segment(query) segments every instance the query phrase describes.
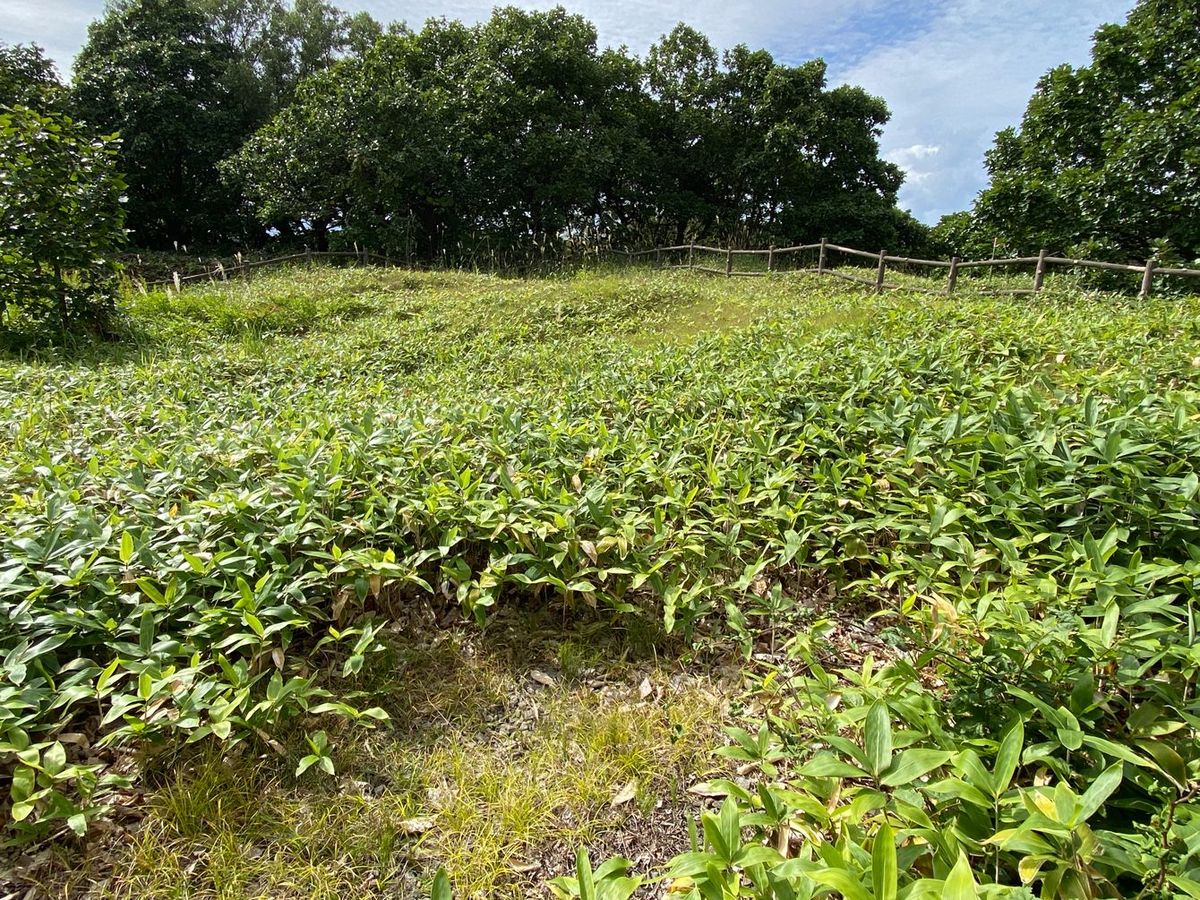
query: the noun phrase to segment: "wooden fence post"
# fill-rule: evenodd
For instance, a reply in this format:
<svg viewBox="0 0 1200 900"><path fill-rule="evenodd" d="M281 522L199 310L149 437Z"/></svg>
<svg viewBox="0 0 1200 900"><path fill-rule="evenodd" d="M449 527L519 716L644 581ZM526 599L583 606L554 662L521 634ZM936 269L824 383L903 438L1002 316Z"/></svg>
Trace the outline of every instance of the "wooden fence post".
<svg viewBox="0 0 1200 900"><path fill-rule="evenodd" d="M883 292L886 266L886 250L881 250L879 255L877 275L875 287L875 293L880 294Z"/></svg>
<svg viewBox="0 0 1200 900"><path fill-rule="evenodd" d="M774 253L775 249L774 244L771 244L768 249L768 263L767 270L769 274L774 271Z"/></svg>
<svg viewBox="0 0 1200 900"><path fill-rule="evenodd" d="M312 251L310 247L306 246L305 251L307 265L311 268L313 262Z"/></svg>
<svg viewBox="0 0 1200 900"><path fill-rule="evenodd" d="M823 236L820 240L820 245L817 272L819 274L823 274L825 270L827 255L826 245L828 241Z"/></svg>
<svg viewBox="0 0 1200 900"><path fill-rule="evenodd" d="M961 257L953 256L950 263L947 291L948 294L953 294L956 288L958 277L958 269Z"/></svg>
<svg viewBox="0 0 1200 900"><path fill-rule="evenodd" d="M688 268L690 269L694 268L694 258L695 246L694 241L689 244L688 261Z"/></svg>
<svg viewBox="0 0 1200 900"><path fill-rule="evenodd" d="M1152 259L1147 261L1142 281L1141 289L1139 295L1140 299L1149 299L1151 295L1153 277L1156 266L1156 262Z"/></svg>
<svg viewBox="0 0 1200 900"><path fill-rule="evenodd" d="M726 268L726 277L731 277L733 260L733 249L731 244L727 251Z"/></svg>
<svg viewBox="0 0 1200 900"><path fill-rule="evenodd" d="M1048 253L1046 249L1042 249L1039 253L1038 260L1035 272L1034 287L1034 292L1040 292L1043 288L1047 265L1046 260Z"/></svg>

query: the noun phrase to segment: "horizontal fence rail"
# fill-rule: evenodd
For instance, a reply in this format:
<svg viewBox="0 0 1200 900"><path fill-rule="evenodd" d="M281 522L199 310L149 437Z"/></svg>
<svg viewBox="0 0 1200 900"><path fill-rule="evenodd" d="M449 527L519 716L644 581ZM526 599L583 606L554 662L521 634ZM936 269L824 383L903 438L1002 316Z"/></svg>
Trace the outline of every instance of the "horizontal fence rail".
<svg viewBox="0 0 1200 900"><path fill-rule="evenodd" d="M686 270L727 277L761 277L780 274L809 274L832 277L871 287L877 293L887 290L903 290L933 294L953 294L959 287L960 274L965 270L984 270L1015 266L1034 266L1032 287L984 289L978 293L993 295L1028 295L1043 291L1046 276L1051 266L1101 270L1142 275L1140 296L1146 298L1151 295L1154 279L1159 276L1200 277L1200 268L1160 267L1152 260L1140 265L1057 257L1043 251L1036 256L978 260L939 260L891 255L885 250L873 252L832 243L823 239L817 243L760 249L756 248L717 247L703 244L679 244L635 251L596 247L595 254L623 258L630 262L652 256L657 264L669 269ZM351 259L363 265L376 264L393 265L392 257L357 248L352 251L302 251L260 260L243 260L240 253L229 267L218 261L213 269L185 276L175 271L172 278L138 283L142 289L163 288L179 292L184 284L199 281L220 282L237 275L247 277L257 268L303 261L310 264L319 259ZM939 289L917 285L888 283L886 277L889 264L893 266L920 267L947 270L945 286ZM872 262L874 278L842 271L830 261L833 253ZM818 250L816 266L780 270L776 263L784 255ZM739 270L734 267L734 258L748 256L766 257L766 271ZM724 256L724 266L704 265L697 259L697 253ZM673 261L662 257L686 252L686 261ZM859 265L857 271L871 271Z"/></svg>
<svg viewBox="0 0 1200 900"><path fill-rule="evenodd" d="M305 251L257 260L241 260L239 255L236 262L228 266L218 260L214 267L203 272L185 275L175 272L173 278L139 282L145 289L174 287L178 291L183 284L198 281L227 281L230 276L244 275L255 269L265 267L303 261L310 263L318 259L353 259L365 265L374 262L392 265L389 257L363 250L345 251Z"/></svg>
<svg viewBox="0 0 1200 900"><path fill-rule="evenodd" d="M870 286L878 293L887 290L902 290L938 294L953 294L959 286L960 271L973 269L991 269L1014 266L1034 266L1032 287L986 289L979 292L994 295L1031 295L1043 290L1047 273L1052 266L1142 274L1140 296L1147 299L1151 294L1155 276L1200 276L1200 268L1159 267L1153 259L1141 265L1126 264L1052 256L1044 250L1036 256L978 260L965 260L955 257L948 261L891 255L885 250L874 252L836 244L823 239L819 243L764 249L722 248L698 244L677 245L637 251L613 251L631 260L652 255L659 260L663 254L687 252L687 263L666 264L669 268L690 270L729 277L762 277L780 273L773 263L784 253L819 250L818 266L787 270L787 274L806 273L833 277ZM888 264L931 268L947 270L946 285L941 289L887 283L886 278ZM829 260L833 252L875 263L875 278L870 278L839 271ZM734 256L767 256L767 271L739 271L733 268ZM724 269L698 263L695 258L697 253L719 254L725 257Z"/></svg>

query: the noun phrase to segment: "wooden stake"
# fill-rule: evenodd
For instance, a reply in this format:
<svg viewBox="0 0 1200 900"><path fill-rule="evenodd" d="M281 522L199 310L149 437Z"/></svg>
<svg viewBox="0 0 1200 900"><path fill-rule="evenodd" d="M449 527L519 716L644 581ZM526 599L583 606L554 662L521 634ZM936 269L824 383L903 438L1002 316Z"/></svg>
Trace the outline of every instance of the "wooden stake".
<svg viewBox="0 0 1200 900"><path fill-rule="evenodd" d="M733 250L731 245L727 250L726 271L726 276L731 278L733 261Z"/></svg>
<svg viewBox="0 0 1200 900"><path fill-rule="evenodd" d="M960 261L960 257L954 256L951 260L949 271L948 285L947 290L947 294L953 294L956 288L958 277L958 269Z"/></svg>
<svg viewBox="0 0 1200 900"><path fill-rule="evenodd" d="M774 244L771 244L768 249L768 265L767 269L768 273L773 272L774 268L773 258L775 249Z"/></svg>
<svg viewBox="0 0 1200 900"><path fill-rule="evenodd" d="M883 292L886 266L886 250L881 250L879 256L877 275L875 287L875 293L880 294Z"/></svg>
<svg viewBox="0 0 1200 900"><path fill-rule="evenodd" d="M689 243L688 264L689 269L694 268L694 258L695 246L694 242Z"/></svg>
<svg viewBox="0 0 1200 900"><path fill-rule="evenodd" d="M1039 253L1038 260L1035 272L1034 287L1034 292L1040 292L1043 288L1047 265L1046 260L1048 253L1047 249L1042 249Z"/></svg>
<svg viewBox="0 0 1200 900"><path fill-rule="evenodd" d="M1139 295L1141 299L1148 299L1151 297L1153 277L1156 266L1156 262L1152 259L1147 261L1143 277L1140 294Z"/></svg>
<svg viewBox="0 0 1200 900"><path fill-rule="evenodd" d="M827 258L827 251L826 247L827 241L823 236L820 240L820 245L818 262L818 266L817 270L818 274L823 274L825 270Z"/></svg>
<svg viewBox="0 0 1200 900"><path fill-rule="evenodd" d="M306 260L309 267L313 266L312 265L312 249L306 246L305 250Z"/></svg>

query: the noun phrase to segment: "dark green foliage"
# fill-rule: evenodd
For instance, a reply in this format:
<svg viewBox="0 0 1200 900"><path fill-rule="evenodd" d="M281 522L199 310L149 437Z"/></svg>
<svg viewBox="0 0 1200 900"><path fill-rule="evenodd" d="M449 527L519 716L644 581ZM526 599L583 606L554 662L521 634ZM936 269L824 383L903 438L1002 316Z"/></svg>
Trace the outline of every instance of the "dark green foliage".
<svg viewBox="0 0 1200 900"><path fill-rule="evenodd" d="M133 242L151 249L247 242L259 230L242 214L240 198L218 180L215 163L237 149L265 114L264 100L230 45L219 39L207 18L188 0L121 0L110 5L104 17L91 25L88 40L77 59L72 101L81 121L101 133L119 132L122 141L117 162L129 184L128 224Z"/></svg>
<svg viewBox="0 0 1200 900"><path fill-rule="evenodd" d="M795 243L824 236L843 243L915 251L923 247L926 229L895 206L903 173L878 155L878 136L889 115L883 101L852 87L827 88L823 61L792 67L742 45L720 55L702 34L681 25L652 48L644 62L622 50L599 50L593 24L558 7L542 13L502 7L478 26L433 19L417 34L395 24L386 31L366 13L346 14L324 0L117 0L92 27L77 63L70 104L89 128L122 135L119 165L129 181L128 222L133 243L143 248L209 250L264 243L269 233L324 249L331 236L414 260L487 259L515 252L535 258L562 245L632 244L702 240L748 244Z"/></svg>
<svg viewBox="0 0 1200 900"><path fill-rule="evenodd" d="M987 242L997 236L1005 253L1030 254L1044 247L1061 253L1075 250L1121 261L1157 255L1166 259L1200 257L1200 76L1200 8L1189 0L1141 0L1124 25L1105 26L1096 33L1090 65L1077 69L1064 65L1046 74L1029 103L1020 128L1001 131L986 159L992 182L977 201L974 212L976 230Z"/></svg>
<svg viewBox="0 0 1200 900"><path fill-rule="evenodd" d="M207 15L217 36L234 49L240 64L251 73L271 112L276 112L290 103L298 83L328 67L345 55L362 55L383 32L379 25L368 13L346 14L324 0L297 0L289 5L281 0L197 0L198 7Z"/></svg>
<svg viewBox="0 0 1200 900"><path fill-rule="evenodd" d="M0 107L24 106L46 112L64 112L65 90L59 79L53 63L45 57L41 48L35 45L7 45L0 41Z"/></svg>
<svg viewBox="0 0 1200 900"><path fill-rule="evenodd" d="M720 56L701 33L682 25L651 47L645 65L645 82L655 103L648 108L654 120L646 129L654 163L642 199L647 205L640 223L658 243L683 243L688 236L753 244L810 242L823 236L860 246L915 247L921 227L894 206L903 175L895 165L879 159L877 137L890 116L883 101L851 86L827 89L825 64L819 59L793 68L778 63L764 50L752 51L743 44Z"/></svg>
<svg viewBox="0 0 1200 900"><path fill-rule="evenodd" d="M115 141L94 138L61 112L64 96L51 65L35 47L0 47L0 211L0 331L29 332L53 323L59 333L82 323L101 324L111 311L118 267L114 257L124 242L123 215L120 200L125 184L114 170Z"/></svg>
<svg viewBox="0 0 1200 900"><path fill-rule="evenodd" d="M538 249L563 240L633 244L691 239L764 244L830 238L871 246L916 249L924 239L923 228L894 205L902 173L878 157L877 134L889 115L882 101L852 87L826 88L824 63L784 67L765 52L739 47L720 57L700 33L681 26L652 48L645 63L619 51L598 51L594 26L558 8L542 13L505 8L477 27L432 20L420 32L387 34L364 56L337 65L300 86L295 102L257 133L223 171L246 189L262 222L321 246L334 229L341 239L415 259L477 257L515 246Z"/></svg>

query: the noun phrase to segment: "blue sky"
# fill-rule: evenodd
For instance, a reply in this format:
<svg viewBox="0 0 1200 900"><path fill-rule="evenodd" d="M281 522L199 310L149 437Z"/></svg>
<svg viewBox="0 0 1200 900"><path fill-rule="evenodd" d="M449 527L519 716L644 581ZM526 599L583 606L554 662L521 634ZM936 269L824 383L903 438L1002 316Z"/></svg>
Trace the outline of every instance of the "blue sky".
<svg viewBox="0 0 1200 900"><path fill-rule="evenodd" d="M856 83L886 99L894 115L881 140L884 154L908 172L900 203L928 223L942 214L966 208L984 184L983 155L996 131L1018 121L1038 77L1055 64L1087 62L1091 35L1102 23L1123 21L1134 0L839 0L578 0L563 2L571 11L583 13L597 25L603 44L624 45L639 53L681 20L701 29L721 48L743 43L771 50L782 62L795 63L820 55L829 62L831 83ZM39 42L66 72L85 35L88 22L100 14L104 0L1 0L0 5L0 42ZM348 10L366 9L382 21L403 20L414 26L433 15L474 21L487 16L494 2L468 0L344 0L339 5ZM516 4L534 9L554 6L554 1Z"/></svg>

